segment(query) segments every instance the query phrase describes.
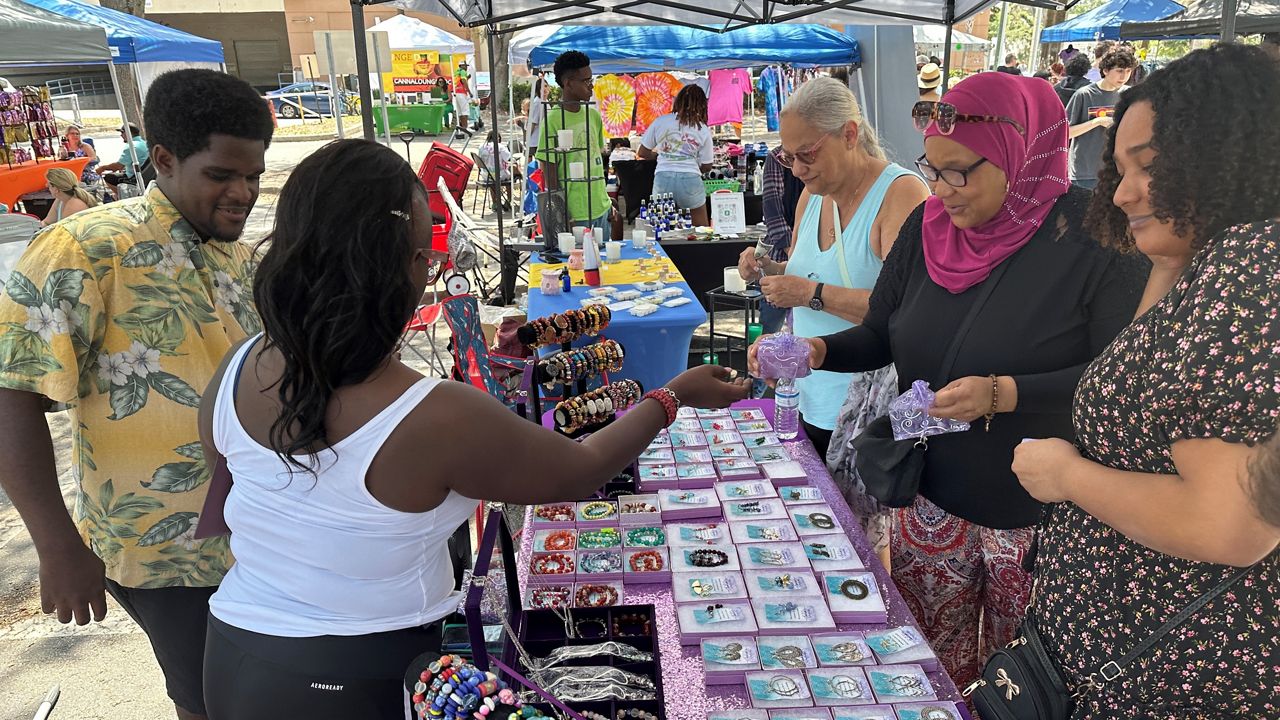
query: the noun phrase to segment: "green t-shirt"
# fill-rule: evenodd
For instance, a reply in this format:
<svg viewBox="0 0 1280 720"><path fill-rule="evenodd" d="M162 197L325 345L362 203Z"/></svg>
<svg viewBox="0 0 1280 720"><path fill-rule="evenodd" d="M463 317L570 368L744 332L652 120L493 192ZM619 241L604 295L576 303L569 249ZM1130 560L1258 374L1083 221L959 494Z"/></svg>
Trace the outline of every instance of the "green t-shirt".
<svg viewBox="0 0 1280 720"><path fill-rule="evenodd" d="M556 163L559 183L565 188L568 210L571 221L590 221L606 213L611 205L604 178L603 150L607 143L601 116L595 108L583 106L576 112L570 112L560 107L549 106L545 110L545 119L542 125L542 137L535 157L540 160ZM558 144L558 130L569 129L574 131L573 152L564 153L554 150ZM583 162L586 177L599 178L588 182L566 182L573 162Z"/></svg>

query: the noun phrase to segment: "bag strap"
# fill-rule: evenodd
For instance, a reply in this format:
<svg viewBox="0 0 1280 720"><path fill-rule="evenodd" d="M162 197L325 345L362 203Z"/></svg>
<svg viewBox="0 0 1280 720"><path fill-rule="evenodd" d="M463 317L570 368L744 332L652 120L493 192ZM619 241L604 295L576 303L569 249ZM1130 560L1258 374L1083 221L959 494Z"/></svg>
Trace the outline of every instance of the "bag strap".
<svg viewBox="0 0 1280 720"><path fill-rule="evenodd" d="M958 327L955 335L944 357L937 380L933 388L935 393L945 385L948 376L952 370L961 345L981 310L988 300L1007 267L1015 259L1011 258L996 267L982 285L979 293L970 309Z"/></svg>
<svg viewBox="0 0 1280 720"><path fill-rule="evenodd" d="M1079 697L1091 691L1099 689L1106 683L1113 681L1121 676L1126 668L1156 645L1159 640L1185 622L1207 604L1221 595L1251 572L1257 564L1236 571L1218 585L1204 593L1190 603L1181 611L1167 621L1143 641L1133 648L1119 660L1105 663L1095 673L1091 673L1084 683L1075 693L1075 697Z"/></svg>

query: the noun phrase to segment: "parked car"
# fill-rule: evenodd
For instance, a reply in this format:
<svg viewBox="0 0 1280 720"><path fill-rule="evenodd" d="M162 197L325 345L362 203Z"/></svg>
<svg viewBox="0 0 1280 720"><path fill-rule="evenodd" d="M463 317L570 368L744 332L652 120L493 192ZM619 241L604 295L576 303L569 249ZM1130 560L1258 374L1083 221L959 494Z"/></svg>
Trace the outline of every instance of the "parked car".
<svg viewBox="0 0 1280 720"><path fill-rule="evenodd" d="M309 81L295 83L264 94L269 99L278 115L285 118L292 119L300 117L304 107L308 114L333 115L329 84ZM339 90L340 97L351 94L344 90Z"/></svg>

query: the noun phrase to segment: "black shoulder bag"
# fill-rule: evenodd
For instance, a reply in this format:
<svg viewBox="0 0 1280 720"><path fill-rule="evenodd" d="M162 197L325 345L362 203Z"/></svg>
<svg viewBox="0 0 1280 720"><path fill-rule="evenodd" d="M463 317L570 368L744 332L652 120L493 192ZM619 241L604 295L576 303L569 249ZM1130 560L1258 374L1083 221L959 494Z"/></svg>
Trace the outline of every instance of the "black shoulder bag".
<svg viewBox="0 0 1280 720"><path fill-rule="evenodd" d="M1022 624L1019 636L1004 649L997 651L987 662L979 679L964 690L964 696L970 698L983 720L1065 720L1072 716L1077 701L1120 677L1131 664L1155 646L1163 637L1186 621L1207 604L1245 577L1255 566L1250 566L1233 573L1221 583L1201 595L1118 660L1108 661L1087 676L1086 680L1074 689L1068 687L1057 665L1047 652L1034 623L1029 616Z"/></svg>
<svg viewBox="0 0 1280 720"><path fill-rule="evenodd" d="M851 444L856 452L855 467L868 493L884 506L897 508L910 506L918 494L924 467L928 442L927 438L895 440L889 415L885 415L873 420ZM962 321L945 355L933 387L935 391L944 385L953 367L962 342L1011 261L999 265L984 282L979 293L969 311Z"/></svg>

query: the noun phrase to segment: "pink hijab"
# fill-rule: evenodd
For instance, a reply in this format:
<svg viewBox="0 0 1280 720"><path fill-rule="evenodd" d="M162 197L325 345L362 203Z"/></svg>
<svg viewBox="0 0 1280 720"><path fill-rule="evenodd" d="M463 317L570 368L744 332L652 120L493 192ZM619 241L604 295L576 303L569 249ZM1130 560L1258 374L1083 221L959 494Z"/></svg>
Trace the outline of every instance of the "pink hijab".
<svg viewBox="0 0 1280 720"><path fill-rule="evenodd" d="M1025 136L1007 122L957 122L950 138L981 156L1004 172L1010 186L1004 203L996 216L979 226L963 230L955 228L937 196L926 200L922 230L924 255L930 279L956 295L984 281L997 266L1028 242L1049 215L1057 199L1068 191L1068 127L1062 103L1051 86L1037 78L1025 78L997 72L985 72L970 77L946 93L942 100L955 106L960 114L1002 116L1016 120L1026 131ZM925 138L942 134L934 123L925 131Z"/></svg>

